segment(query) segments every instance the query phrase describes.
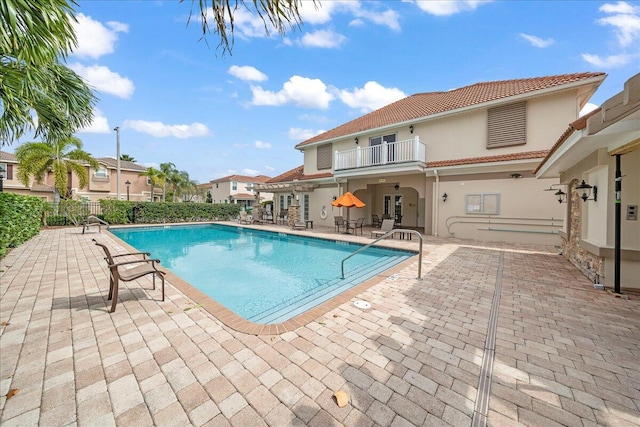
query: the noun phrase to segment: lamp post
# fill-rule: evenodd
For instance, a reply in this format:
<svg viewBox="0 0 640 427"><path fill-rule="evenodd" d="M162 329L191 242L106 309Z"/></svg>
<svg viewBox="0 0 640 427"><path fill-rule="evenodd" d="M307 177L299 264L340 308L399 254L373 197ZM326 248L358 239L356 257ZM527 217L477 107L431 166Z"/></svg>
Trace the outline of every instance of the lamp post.
<svg viewBox="0 0 640 427"><path fill-rule="evenodd" d="M3 192L3 181L5 177L4 172L5 174L5 170L1 165L0 168L0 192Z"/></svg>
<svg viewBox="0 0 640 427"><path fill-rule="evenodd" d="M116 160L117 168L116 184L117 188L117 200L120 200L120 172L121 174L120 167L120 137L119 128L117 125L114 129L115 132L116 130L117 148Z"/></svg>
<svg viewBox="0 0 640 427"><path fill-rule="evenodd" d="M131 200L130 199L130 187L131 183L128 179L125 183L127 194L127 201Z"/></svg>

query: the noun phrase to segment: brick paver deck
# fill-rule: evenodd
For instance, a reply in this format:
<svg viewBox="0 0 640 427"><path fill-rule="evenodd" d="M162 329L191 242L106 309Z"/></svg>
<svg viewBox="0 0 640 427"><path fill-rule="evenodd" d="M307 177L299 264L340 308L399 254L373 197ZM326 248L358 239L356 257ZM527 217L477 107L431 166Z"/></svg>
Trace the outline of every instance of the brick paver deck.
<svg viewBox="0 0 640 427"><path fill-rule="evenodd" d="M81 234L81 229L49 229L9 253L0 265L0 422L2 426L124 425L338 426L475 425L510 426L640 426L640 298L619 299L597 289L552 248L480 243L428 238L424 242L423 280L416 279L417 261L378 282L355 297L297 329L278 335L251 335L231 329L168 282L166 302L160 302L160 290L152 291L150 279L124 284L116 312L109 314L107 302L108 273L100 250L90 240L97 235L117 250L121 244L105 233ZM350 395L349 405L339 409L331 395L340 388ZM356 299L368 300L373 307L362 311L350 303ZM416 241L394 241L394 245L417 245ZM327 233L318 227L304 232ZM370 241L366 236L351 239Z"/></svg>

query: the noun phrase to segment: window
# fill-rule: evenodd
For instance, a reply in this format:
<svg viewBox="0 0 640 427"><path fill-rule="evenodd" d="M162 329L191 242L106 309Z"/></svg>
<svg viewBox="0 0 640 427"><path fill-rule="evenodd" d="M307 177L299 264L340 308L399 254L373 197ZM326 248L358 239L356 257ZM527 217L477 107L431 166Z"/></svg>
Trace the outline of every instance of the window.
<svg viewBox="0 0 640 427"><path fill-rule="evenodd" d="M8 164L4 163L0 163L0 169L5 172L1 172L6 180L12 180L13 178L13 165Z"/></svg>
<svg viewBox="0 0 640 427"><path fill-rule="evenodd" d="M237 190L237 182L233 181L232 182L232 190Z"/></svg>
<svg viewBox="0 0 640 427"><path fill-rule="evenodd" d="M492 148L526 144L526 102L518 102L520 103L511 104L489 109L488 112L488 131L487 148Z"/></svg>
<svg viewBox="0 0 640 427"><path fill-rule="evenodd" d="M303 219L305 220L309 220L310 217L309 212L309 195L307 194L306 193L303 197Z"/></svg>
<svg viewBox="0 0 640 427"><path fill-rule="evenodd" d="M151 185L152 183L151 184L151 179L150 177L146 177L146 179L147 185Z"/></svg>
<svg viewBox="0 0 640 427"><path fill-rule="evenodd" d="M102 167L101 167L94 171L94 176L100 178L106 178L108 177L108 173L106 168Z"/></svg>
<svg viewBox="0 0 640 427"><path fill-rule="evenodd" d="M499 214L499 205L500 195L497 193L481 193L479 194L468 194L466 197L466 213L477 214Z"/></svg>
<svg viewBox="0 0 640 427"><path fill-rule="evenodd" d="M331 169L332 165L332 144L322 145L317 147L317 170L327 169Z"/></svg>
<svg viewBox="0 0 640 427"><path fill-rule="evenodd" d="M372 147L378 147L371 150L371 163L374 164L386 163L388 161L395 162L395 145L387 146L387 153L382 153L382 147L383 140L386 144L390 144L396 142L396 134L390 134L388 135L372 137L369 140L369 145ZM384 154L387 154L385 159Z"/></svg>

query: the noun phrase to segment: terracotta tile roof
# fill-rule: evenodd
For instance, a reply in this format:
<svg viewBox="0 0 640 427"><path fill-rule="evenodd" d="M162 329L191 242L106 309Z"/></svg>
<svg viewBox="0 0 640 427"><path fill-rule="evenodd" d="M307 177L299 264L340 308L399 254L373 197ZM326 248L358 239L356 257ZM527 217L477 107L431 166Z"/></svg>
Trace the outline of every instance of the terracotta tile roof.
<svg viewBox="0 0 640 427"><path fill-rule="evenodd" d="M138 171L143 172L147 170L147 168L138 164L134 162L120 160L120 168L122 169ZM108 167L113 169L117 169L117 162L115 158L107 157L96 158L97 161L104 164Z"/></svg>
<svg viewBox="0 0 640 427"><path fill-rule="evenodd" d="M251 199L249 200L255 199L256 196L254 194L242 193L237 193L230 196L231 197L234 199L243 199L241 200Z"/></svg>
<svg viewBox="0 0 640 427"><path fill-rule="evenodd" d="M601 112L601 107L596 109L572 122L555 143L549 151L545 157L540 163L534 170L533 173L537 173L540 169L553 154L554 152L558 150L567 139L577 130L581 130L586 128L587 122L589 118Z"/></svg>
<svg viewBox="0 0 640 427"><path fill-rule="evenodd" d="M601 72L591 73L580 73L480 83L443 92L418 93L400 100L348 122L328 131L297 144L295 148L303 147L310 144L395 124L418 119L449 111L455 110L505 98L529 93L598 77L605 78L606 74Z"/></svg>
<svg viewBox="0 0 640 427"><path fill-rule="evenodd" d="M210 181L210 183L217 183L235 181L251 183L262 183L266 182L271 178L267 176L263 175L254 176L234 175L230 175Z"/></svg>
<svg viewBox="0 0 640 427"><path fill-rule="evenodd" d="M10 161L13 162L17 162L17 159L15 155L14 154L2 151L0 151L0 160Z"/></svg>
<svg viewBox="0 0 640 427"><path fill-rule="evenodd" d="M537 151L524 152L500 155L470 158L436 161L427 163L427 168L433 168L464 165L486 163L520 160L524 160L542 158L548 153L548 150L543 150Z"/></svg>
<svg viewBox="0 0 640 427"><path fill-rule="evenodd" d="M326 178L333 176L332 172L316 173L318 174L306 175L304 173L304 166L302 165L275 177L267 181L266 183L273 183L290 182L294 180L300 180L300 181L313 179Z"/></svg>

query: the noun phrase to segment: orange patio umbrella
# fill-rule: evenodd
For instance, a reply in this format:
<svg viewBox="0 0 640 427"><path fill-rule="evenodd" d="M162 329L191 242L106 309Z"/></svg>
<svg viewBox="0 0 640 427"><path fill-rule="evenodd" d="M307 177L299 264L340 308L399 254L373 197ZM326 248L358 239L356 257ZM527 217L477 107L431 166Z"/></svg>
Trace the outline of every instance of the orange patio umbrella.
<svg viewBox="0 0 640 427"><path fill-rule="evenodd" d="M352 207L361 208L367 205L358 198L350 192L347 192L331 203L336 207L343 207L350 208ZM347 210L347 223L349 220L349 210Z"/></svg>

